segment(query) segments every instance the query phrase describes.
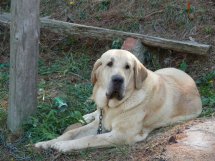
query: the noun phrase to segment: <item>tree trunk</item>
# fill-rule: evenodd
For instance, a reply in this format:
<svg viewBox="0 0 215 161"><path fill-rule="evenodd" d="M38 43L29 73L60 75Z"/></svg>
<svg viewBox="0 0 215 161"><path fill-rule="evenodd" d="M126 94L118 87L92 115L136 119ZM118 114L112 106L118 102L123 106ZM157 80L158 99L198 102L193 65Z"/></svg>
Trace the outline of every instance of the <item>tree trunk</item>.
<svg viewBox="0 0 215 161"><path fill-rule="evenodd" d="M39 45L39 35L40 31L39 26L39 6L40 0L11 0L11 19L12 17L10 28L10 74L9 97L9 101L8 118L7 122L8 124L8 128L14 133L18 132L21 128L23 121L31 114L35 111L37 103L37 73L38 69L37 65L38 61Z"/></svg>

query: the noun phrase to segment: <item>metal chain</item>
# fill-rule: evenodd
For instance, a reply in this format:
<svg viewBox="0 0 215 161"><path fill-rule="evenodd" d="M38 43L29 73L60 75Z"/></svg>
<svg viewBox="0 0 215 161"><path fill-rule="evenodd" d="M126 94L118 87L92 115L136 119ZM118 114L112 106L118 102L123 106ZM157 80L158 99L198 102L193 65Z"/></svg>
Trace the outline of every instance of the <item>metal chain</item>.
<svg viewBox="0 0 215 161"><path fill-rule="evenodd" d="M101 108L100 110L99 122L98 131L97 129L97 134L102 134L102 124L103 114L103 110Z"/></svg>
<svg viewBox="0 0 215 161"><path fill-rule="evenodd" d="M4 150L8 151L9 153L15 160L20 161L29 161L33 159L32 157L25 154L26 152L27 154L27 149L23 148L21 152L18 147L22 144L26 143L27 141L27 136L25 135L17 140L16 142L12 143L8 143L7 141L6 134L2 131L0 131L0 147L1 147L3 151L1 152L4 152ZM22 154L24 151L24 155Z"/></svg>

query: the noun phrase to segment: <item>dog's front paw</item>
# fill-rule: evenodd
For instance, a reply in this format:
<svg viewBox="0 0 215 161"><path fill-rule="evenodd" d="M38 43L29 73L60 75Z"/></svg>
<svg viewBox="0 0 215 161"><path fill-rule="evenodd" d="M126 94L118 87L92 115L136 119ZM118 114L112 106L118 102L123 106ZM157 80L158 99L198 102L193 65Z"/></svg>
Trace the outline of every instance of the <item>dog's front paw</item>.
<svg viewBox="0 0 215 161"><path fill-rule="evenodd" d="M70 151L72 149L70 147L66 141L60 141L55 143L50 147L52 148L60 152L61 152L65 153Z"/></svg>
<svg viewBox="0 0 215 161"><path fill-rule="evenodd" d="M44 142L39 142L34 145L37 149L38 148L46 149L50 148L53 143L53 141L42 141Z"/></svg>
<svg viewBox="0 0 215 161"><path fill-rule="evenodd" d="M87 124L93 121L94 119L95 121L95 116L91 113L92 114L87 114L83 116L83 117Z"/></svg>

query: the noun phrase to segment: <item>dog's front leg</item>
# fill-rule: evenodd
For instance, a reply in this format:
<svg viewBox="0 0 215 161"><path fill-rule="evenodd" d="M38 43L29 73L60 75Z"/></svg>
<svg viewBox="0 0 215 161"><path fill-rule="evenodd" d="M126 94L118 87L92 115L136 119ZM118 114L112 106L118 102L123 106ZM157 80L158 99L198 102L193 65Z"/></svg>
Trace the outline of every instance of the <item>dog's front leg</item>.
<svg viewBox="0 0 215 161"><path fill-rule="evenodd" d="M85 115L83 117L87 124L88 123L89 123L95 120L95 119L99 114L97 110L93 112Z"/></svg>
<svg viewBox="0 0 215 161"><path fill-rule="evenodd" d="M68 131L57 138L52 140L40 142L36 143L35 146L37 148L41 148L46 149L50 147L55 143L60 141L64 141L74 139L76 139L90 135L95 135L97 134L98 122L97 120L94 121L84 126Z"/></svg>
<svg viewBox="0 0 215 161"><path fill-rule="evenodd" d="M113 145L119 144L123 141L123 137L116 135L116 133L112 132L108 132L110 133L107 133L96 135L87 136L79 139L66 141L60 141L55 143L50 147L52 148L62 152L69 152L73 150L76 150L89 148L98 147L96 148L106 147L115 146Z"/></svg>

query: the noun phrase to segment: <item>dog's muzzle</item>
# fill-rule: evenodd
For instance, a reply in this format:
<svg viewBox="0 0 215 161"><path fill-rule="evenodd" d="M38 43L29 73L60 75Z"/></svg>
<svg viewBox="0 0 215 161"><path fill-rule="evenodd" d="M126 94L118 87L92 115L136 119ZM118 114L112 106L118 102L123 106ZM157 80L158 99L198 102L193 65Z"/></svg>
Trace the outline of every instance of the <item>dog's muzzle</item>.
<svg viewBox="0 0 215 161"><path fill-rule="evenodd" d="M113 75L115 76L112 76L108 91L106 94L107 98L110 99L115 98L119 100L123 99L124 95L124 78L122 76L118 75Z"/></svg>

